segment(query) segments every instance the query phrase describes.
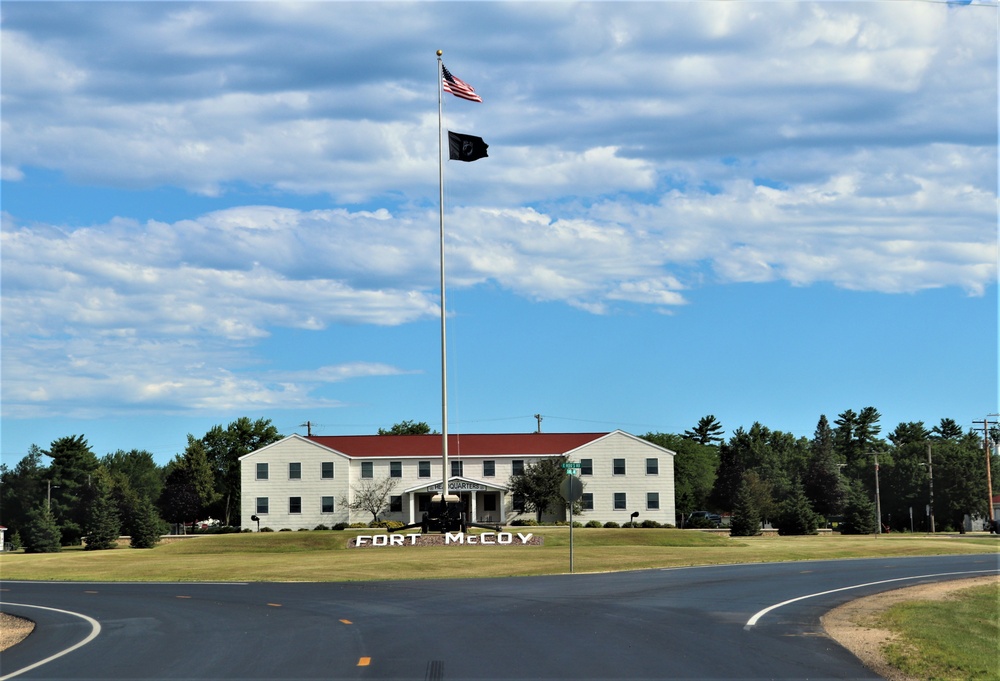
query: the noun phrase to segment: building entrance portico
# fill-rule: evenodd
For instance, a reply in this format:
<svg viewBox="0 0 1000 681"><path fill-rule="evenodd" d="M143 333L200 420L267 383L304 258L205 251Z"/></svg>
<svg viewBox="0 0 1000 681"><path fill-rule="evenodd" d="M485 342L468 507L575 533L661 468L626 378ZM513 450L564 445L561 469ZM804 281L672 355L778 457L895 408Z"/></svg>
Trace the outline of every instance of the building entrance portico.
<svg viewBox="0 0 1000 681"><path fill-rule="evenodd" d="M505 523L505 496L508 489L495 483L458 476L453 476L448 483L448 492L459 496L463 502L465 514L470 522ZM442 485L440 480L432 483L424 484L403 490L403 507L406 511L406 523L411 524L419 522L433 495L440 494Z"/></svg>

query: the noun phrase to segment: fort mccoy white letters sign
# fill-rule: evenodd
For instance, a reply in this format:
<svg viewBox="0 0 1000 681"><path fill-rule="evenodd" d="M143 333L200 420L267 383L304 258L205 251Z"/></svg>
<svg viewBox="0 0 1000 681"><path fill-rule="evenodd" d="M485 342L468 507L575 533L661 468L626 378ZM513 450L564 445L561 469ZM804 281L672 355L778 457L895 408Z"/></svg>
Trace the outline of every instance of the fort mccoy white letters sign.
<svg viewBox="0 0 1000 681"><path fill-rule="evenodd" d="M480 534L452 533L448 532L443 534L425 534L417 533L395 534L359 535L347 542L350 548L374 548L394 546L431 546L450 545L467 547L472 546L500 547L513 546L543 546L543 537L535 536L531 533L493 532L484 532Z"/></svg>

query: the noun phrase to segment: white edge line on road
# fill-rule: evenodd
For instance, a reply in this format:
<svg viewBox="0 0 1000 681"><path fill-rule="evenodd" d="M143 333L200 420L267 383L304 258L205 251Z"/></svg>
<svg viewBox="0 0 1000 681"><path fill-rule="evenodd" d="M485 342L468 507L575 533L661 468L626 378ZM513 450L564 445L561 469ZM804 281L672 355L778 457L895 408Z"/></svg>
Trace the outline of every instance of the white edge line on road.
<svg viewBox="0 0 1000 681"><path fill-rule="evenodd" d="M76 644L40 661L0 677L0 681L5 681L12 678L48 663L73 651L87 644L96 638L101 633L101 626L98 621L86 615L66 610L41 606L27 604L4 602L3 605L41 609L75 616L83 619L91 625L92 629L90 634L85 638Z"/></svg>
<svg viewBox="0 0 1000 681"><path fill-rule="evenodd" d="M855 585L830 590L806 595L784 601L770 606L754 614L746 623L743 630L749 630L766 614L781 607L798 601L839 592L871 586L902 581L938 577L972 574L993 573L995 570L978 570L974 571L953 572L903 577Z"/></svg>

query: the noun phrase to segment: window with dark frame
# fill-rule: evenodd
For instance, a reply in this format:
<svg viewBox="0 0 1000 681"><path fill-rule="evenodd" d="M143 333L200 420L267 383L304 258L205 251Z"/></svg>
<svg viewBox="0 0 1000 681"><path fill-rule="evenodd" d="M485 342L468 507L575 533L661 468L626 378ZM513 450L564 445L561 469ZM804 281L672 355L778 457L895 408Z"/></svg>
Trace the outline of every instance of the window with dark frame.
<svg viewBox="0 0 1000 681"><path fill-rule="evenodd" d="M616 492L614 495L614 510L626 510L627 506L626 493L620 492Z"/></svg>
<svg viewBox="0 0 1000 681"><path fill-rule="evenodd" d="M301 497L289 497L289 514L301 514Z"/></svg>
<svg viewBox="0 0 1000 681"><path fill-rule="evenodd" d="M374 477L373 472L373 462L367 461L369 462L361 462L361 478L365 478L369 479Z"/></svg>
<svg viewBox="0 0 1000 681"><path fill-rule="evenodd" d="M581 508L585 511L594 509L593 493L583 493L581 499Z"/></svg>
<svg viewBox="0 0 1000 681"><path fill-rule="evenodd" d="M430 461L418 461L418 476L421 478L427 478L431 477L431 468Z"/></svg>
<svg viewBox="0 0 1000 681"><path fill-rule="evenodd" d="M647 496L647 501L646 506L647 510L659 510L659 494L656 492L648 492L646 496Z"/></svg>
<svg viewBox="0 0 1000 681"><path fill-rule="evenodd" d="M451 463L451 476L462 476L464 468L464 461L453 460L449 463Z"/></svg>
<svg viewBox="0 0 1000 681"><path fill-rule="evenodd" d="M269 474L268 463L256 463L256 480L268 480Z"/></svg>
<svg viewBox="0 0 1000 681"><path fill-rule="evenodd" d="M321 502L322 500L322 513L334 513L334 496L323 496Z"/></svg>
<svg viewBox="0 0 1000 681"><path fill-rule="evenodd" d="M593 460L589 458L585 458L580 460L581 467L580 470L582 475L586 475L588 476L593 475Z"/></svg>
<svg viewBox="0 0 1000 681"><path fill-rule="evenodd" d="M487 460L483 462L483 477L495 477L495 460Z"/></svg>
<svg viewBox="0 0 1000 681"><path fill-rule="evenodd" d="M289 479L301 479L301 463L297 462L289 463L289 467L288 471Z"/></svg>
<svg viewBox="0 0 1000 681"><path fill-rule="evenodd" d="M390 512L397 513L402 512L402 496L398 495L391 495L390 498L389 508Z"/></svg>
<svg viewBox="0 0 1000 681"><path fill-rule="evenodd" d="M390 461L390 477L395 478L402 478L402 461Z"/></svg>
<svg viewBox="0 0 1000 681"><path fill-rule="evenodd" d="M613 461L613 475L626 475L626 464L624 458L614 458Z"/></svg>
<svg viewBox="0 0 1000 681"><path fill-rule="evenodd" d="M322 479L334 479L334 462L322 462L321 467L321 473Z"/></svg>
<svg viewBox="0 0 1000 681"><path fill-rule="evenodd" d="M512 460L512 475L522 475L524 472L525 464L524 460Z"/></svg>
<svg viewBox="0 0 1000 681"><path fill-rule="evenodd" d="M256 497L256 514L268 514L269 510L269 501L268 497Z"/></svg>
<svg viewBox="0 0 1000 681"><path fill-rule="evenodd" d="M658 458L646 458L646 475L658 475Z"/></svg>

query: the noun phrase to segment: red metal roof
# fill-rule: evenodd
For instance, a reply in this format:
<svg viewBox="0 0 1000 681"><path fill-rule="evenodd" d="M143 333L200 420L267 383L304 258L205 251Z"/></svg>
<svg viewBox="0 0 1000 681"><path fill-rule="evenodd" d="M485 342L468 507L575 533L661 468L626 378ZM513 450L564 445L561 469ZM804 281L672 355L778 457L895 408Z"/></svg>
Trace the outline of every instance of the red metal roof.
<svg viewBox="0 0 1000 681"><path fill-rule="evenodd" d="M521 433L517 434L449 434L448 439L448 456L527 456L560 455L605 436L609 433ZM442 435L367 435L345 436L311 436L307 439L351 457L433 457L442 455Z"/></svg>

